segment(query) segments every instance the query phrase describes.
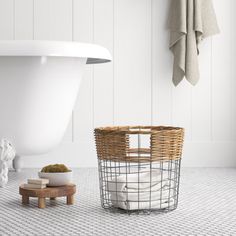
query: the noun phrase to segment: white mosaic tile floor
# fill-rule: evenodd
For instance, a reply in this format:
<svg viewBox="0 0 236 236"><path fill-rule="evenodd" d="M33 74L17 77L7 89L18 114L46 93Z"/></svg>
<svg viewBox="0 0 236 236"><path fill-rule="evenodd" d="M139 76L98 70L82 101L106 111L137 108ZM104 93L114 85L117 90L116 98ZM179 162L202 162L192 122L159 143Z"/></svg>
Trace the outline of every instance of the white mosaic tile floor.
<svg viewBox="0 0 236 236"><path fill-rule="evenodd" d="M179 204L178 209L170 213L145 215L131 215L110 213L103 210L100 206L97 169L79 169L75 170L74 178L78 188L75 205L71 206L67 206L64 199L59 199L55 202L47 201L47 209L38 209L36 200L32 198L30 206L22 206L20 196L18 193L18 186L28 178L36 176L37 170L28 169L20 173L11 172L9 184L6 188L0 189L0 235L23 236L31 236L58 235L105 236L140 236L186 236L184 235L201 236L205 235L210 236L231 236L236 235L236 169L206 169L190 168L182 169Z"/></svg>

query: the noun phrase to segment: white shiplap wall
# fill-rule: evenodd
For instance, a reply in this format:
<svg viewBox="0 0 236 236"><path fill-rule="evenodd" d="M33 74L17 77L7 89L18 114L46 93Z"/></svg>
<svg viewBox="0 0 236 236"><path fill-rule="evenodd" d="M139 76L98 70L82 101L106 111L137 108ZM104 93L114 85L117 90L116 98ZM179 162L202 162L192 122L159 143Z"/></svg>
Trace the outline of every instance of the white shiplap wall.
<svg viewBox="0 0 236 236"><path fill-rule="evenodd" d="M93 138L93 128L97 126L110 125L130 125L134 124L149 125L171 125L182 126L186 128L186 139L183 162L184 166L236 166L236 100L236 37L235 17L236 0L213 0L221 31L221 35L205 40L201 46L201 54L199 58L201 73L201 79L196 87L192 87L184 81L176 89L171 83L172 56L168 49L168 42L167 19L169 0L0 0L0 39L37 39L78 41L98 43L108 48L114 56L113 63L87 67L70 124L62 144L53 152L39 157L23 157L24 167L40 167L48 163L63 162L71 167L96 166L96 157Z"/></svg>

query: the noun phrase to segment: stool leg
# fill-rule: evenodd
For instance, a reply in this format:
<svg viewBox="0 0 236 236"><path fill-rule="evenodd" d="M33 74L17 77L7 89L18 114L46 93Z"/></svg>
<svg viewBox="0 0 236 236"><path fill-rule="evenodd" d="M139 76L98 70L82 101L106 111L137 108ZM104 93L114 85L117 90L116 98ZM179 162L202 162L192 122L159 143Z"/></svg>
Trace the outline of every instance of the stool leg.
<svg viewBox="0 0 236 236"><path fill-rule="evenodd" d="M67 196L67 205L73 205L74 203L74 195L71 195Z"/></svg>
<svg viewBox="0 0 236 236"><path fill-rule="evenodd" d="M41 209L46 207L46 205L45 198L38 198L38 208L42 208Z"/></svg>
<svg viewBox="0 0 236 236"><path fill-rule="evenodd" d="M29 197L24 195L22 197L22 204L29 204Z"/></svg>
<svg viewBox="0 0 236 236"><path fill-rule="evenodd" d="M51 197L50 200L56 200L56 197Z"/></svg>

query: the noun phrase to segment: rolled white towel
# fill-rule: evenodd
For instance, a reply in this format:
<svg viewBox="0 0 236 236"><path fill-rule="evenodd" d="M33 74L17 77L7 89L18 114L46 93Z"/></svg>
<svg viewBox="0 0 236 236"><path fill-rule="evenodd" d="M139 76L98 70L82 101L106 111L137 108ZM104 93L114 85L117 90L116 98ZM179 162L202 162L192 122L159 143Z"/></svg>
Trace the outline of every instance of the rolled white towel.
<svg viewBox="0 0 236 236"><path fill-rule="evenodd" d="M172 198L170 198L169 201L164 200L160 201L142 202L123 201L114 202L113 205L116 207L126 210L139 210L156 209L164 209L170 207L174 205L174 199Z"/></svg>
<svg viewBox="0 0 236 236"><path fill-rule="evenodd" d="M174 204L174 199L175 191L173 188L175 183L168 179L168 172L166 171L153 170L152 172L148 171L146 172L127 174L120 175L110 179L107 185L107 190L110 196L113 206L128 210L147 209L156 209L162 209L170 206Z"/></svg>
<svg viewBox="0 0 236 236"><path fill-rule="evenodd" d="M112 201L154 201L162 199L165 200L174 195L174 191L172 186L172 189L168 180L163 180L162 184L161 182L160 182L150 188L140 189L129 189L125 191L121 192L110 192L110 197Z"/></svg>
<svg viewBox="0 0 236 236"><path fill-rule="evenodd" d="M109 180L108 181L107 187L107 191L112 192L126 192L127 190L132 191L132 189L136 190L138 189L142 189L149 188L159 183L163 180L167 178L168 173L162 172L158 170L154 170L150 171L142 172L140 173L124 174L114 177Z"/></svg>

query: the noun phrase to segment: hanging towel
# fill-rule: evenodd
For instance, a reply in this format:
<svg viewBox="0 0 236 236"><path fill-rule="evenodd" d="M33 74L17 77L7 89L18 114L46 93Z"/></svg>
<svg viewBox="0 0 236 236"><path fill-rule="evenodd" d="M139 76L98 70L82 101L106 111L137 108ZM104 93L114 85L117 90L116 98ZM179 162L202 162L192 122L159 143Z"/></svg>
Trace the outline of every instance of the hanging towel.
<svg viewBox="0 0 236 236"><path fill-rule="evenodd" d="M199 78L198 58L197 57L199 53L198 46L201 41L202 40L207 37L219 33L219 29L216 18L212 2L211 0L172 0L171 4L169 20L170 38L170 49L174 55L173 76L173 82L176 87L181 82L184 77L194 86L198 82Z"/></svg>

